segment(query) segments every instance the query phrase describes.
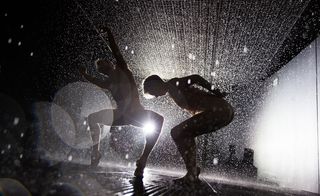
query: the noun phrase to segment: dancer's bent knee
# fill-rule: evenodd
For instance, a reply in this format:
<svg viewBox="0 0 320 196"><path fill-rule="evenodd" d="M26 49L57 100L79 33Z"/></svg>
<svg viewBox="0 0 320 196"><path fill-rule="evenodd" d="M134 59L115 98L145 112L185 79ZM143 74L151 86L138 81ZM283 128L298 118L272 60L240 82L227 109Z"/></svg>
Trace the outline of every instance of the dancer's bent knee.
<svg viewBox="0 0 320 196"><path fill-rule="evenodd" d="M171 131L170 133L172 138L176 144L177 143L179 142L184 138L181 138L181 131L183 131L179 129L181 128L175 127L171 130Z"/></svg>
<svg viewBox="0 0 320 196"><path fill-rule="evenodd" d="M95 127L93 126L98 126L97 123L98 123L97 120L97 116L93 113L94 114L90 114L88 117L88 121L90 128Z"/></svg>
<svg viewBox="0 0 320 196"><path fill-rule="evenodd" d="M155 135L159 136L161 132L162 126L164 121L164 117L163 117L160 115L156 115L154 118L155 122L155 125L156 127L154 131L155 131L154 134Z"/></svg>

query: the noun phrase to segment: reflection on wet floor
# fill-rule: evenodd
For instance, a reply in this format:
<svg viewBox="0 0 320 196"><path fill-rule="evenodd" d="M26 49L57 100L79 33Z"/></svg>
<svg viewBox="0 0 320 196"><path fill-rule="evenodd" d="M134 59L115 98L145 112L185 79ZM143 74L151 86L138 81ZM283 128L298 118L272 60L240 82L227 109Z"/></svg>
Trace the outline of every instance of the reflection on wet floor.
<svg viewBox="0 0 320 196"><path fill-rule="evenodd" d="M196 185L188 185L173 183L173 179L177 178L178 176L163 175L157 171L149 170L146 173L143 180L134 178L132 169L119 168L115 167L100 168L93 169L86 166L74 165L69 164L63 166L62 170L63 176L58 180L64 183L71 183L75 185L86 195L215 195L215 190L209 184L204 181Z"/></svg>
<svg viewBox="0 0 320 196"><path fill-rule="evenodd" d="M69 163L61 165L61 177L57 180L61 186L66 184L75 188L84 195L163 195L213 195L310 195L310 193L288 191L281 191L276 189L256 188L248 186L217 182L211 179L201 178L202 182L194 185L180 184L174 183L172 180L182 176L175 175L170 173L166 173L156 170L147 170L146 174L142 181L133 177L133 168L128 168L109 166L105 167L91 168L88 166Z"/></svg>

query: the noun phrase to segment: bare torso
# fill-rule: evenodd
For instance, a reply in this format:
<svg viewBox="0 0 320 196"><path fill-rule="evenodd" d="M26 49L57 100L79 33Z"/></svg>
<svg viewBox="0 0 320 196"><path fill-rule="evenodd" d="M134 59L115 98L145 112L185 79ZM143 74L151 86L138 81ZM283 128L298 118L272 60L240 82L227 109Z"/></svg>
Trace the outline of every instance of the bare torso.
<svg viewBox="0 0 320 196"><path fill-rule="evenodd" d="M182 108L187 110L193 113L195 113L208 110L216 110L221 109L225 110L231 108L230 104L222 98L218 97L211 93L205 91L194 86L191 86L183 84L179 78L176 78L169 81L169 93L170 97L174 100L176 104Z"/></svg>
<svg viewBox="0 0 320 196"><path fill-rule="evenodd" d="M112 82L109 88L113 97L117 104L117 109L119 109L125 111L130 112L143 109L143 108L140 103L139 95L138 93L137 86L133 77L132 72L128 69L124 70L117 68L114 75L110 78Z"/></svg>

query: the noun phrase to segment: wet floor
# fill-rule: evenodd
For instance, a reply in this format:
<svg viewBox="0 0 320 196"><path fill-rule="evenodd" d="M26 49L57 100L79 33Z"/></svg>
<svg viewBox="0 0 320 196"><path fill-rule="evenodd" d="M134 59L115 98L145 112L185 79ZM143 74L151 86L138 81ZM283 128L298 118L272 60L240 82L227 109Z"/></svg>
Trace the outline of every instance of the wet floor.
<svg viewBox="0 0 320 196"><path fill-rule="evenodd" d="M51 192L55 192L59 189L60 190L72 189L75 195L155 195L200 195L198 196L207 195L267 195L312 195L311 193L303 192L298 192L286 190L282 190L278 188L272 189L225 183L212 179L201 177L201 183L193 185L172 182L173 180L182 176L174 173L165 172L158 170L147 170L145 176L142 181L134 178L133 173L133 168L128 168L113 166L111 166L92 168L88 166L69 163L65 164L61 164L61 176L57 181L56 186L52 188Z"/></svg>

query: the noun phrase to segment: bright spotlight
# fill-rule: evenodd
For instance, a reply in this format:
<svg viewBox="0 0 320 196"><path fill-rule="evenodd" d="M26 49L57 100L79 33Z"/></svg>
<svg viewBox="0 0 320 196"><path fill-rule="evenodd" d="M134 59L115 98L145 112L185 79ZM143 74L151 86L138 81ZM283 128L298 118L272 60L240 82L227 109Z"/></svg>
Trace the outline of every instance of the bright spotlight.
<svg viewBox="0 0 320 196"><path fill-rule="evenodd" d="M155 128L156 128L154 123L152 122L146 122L143 127L143 132L147 135L148 135L152 134L155 130Z"/></svg>

